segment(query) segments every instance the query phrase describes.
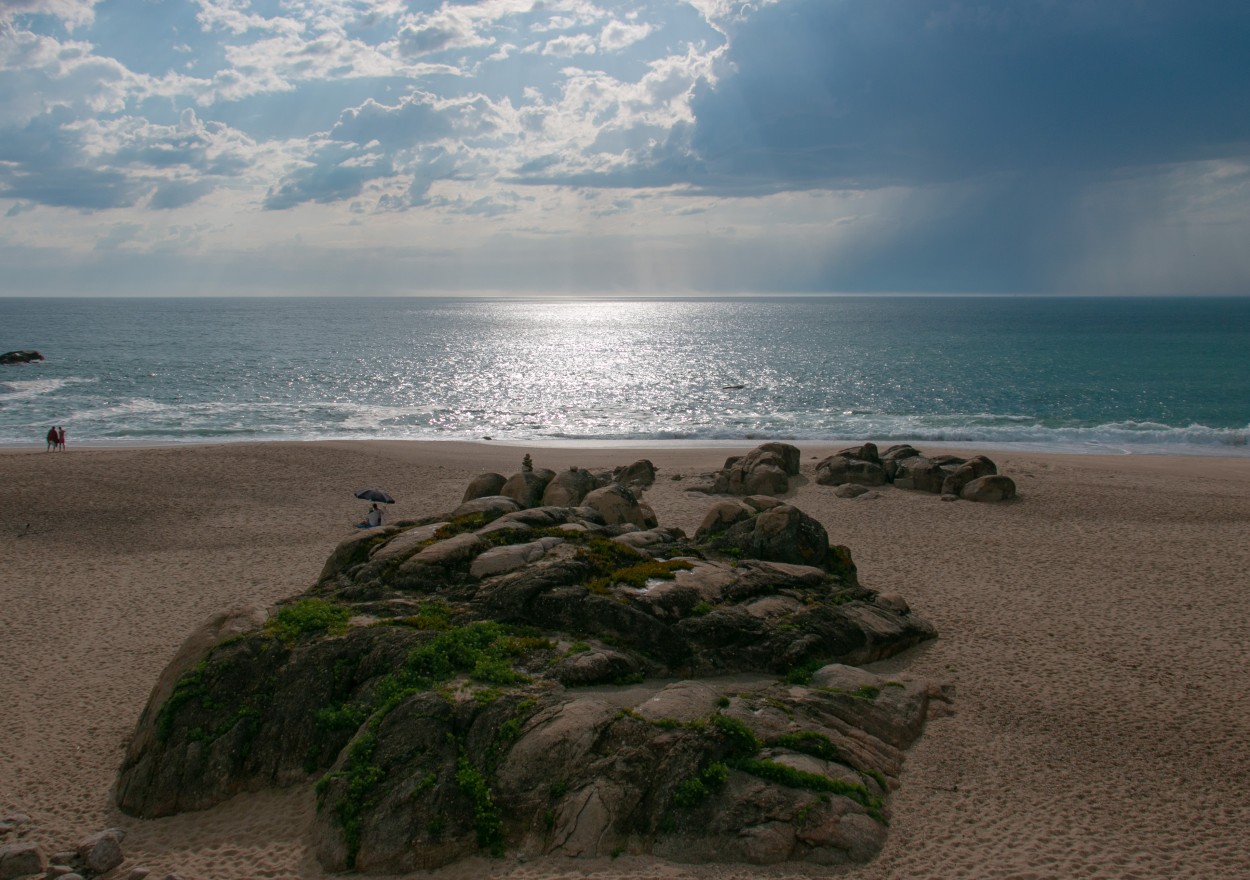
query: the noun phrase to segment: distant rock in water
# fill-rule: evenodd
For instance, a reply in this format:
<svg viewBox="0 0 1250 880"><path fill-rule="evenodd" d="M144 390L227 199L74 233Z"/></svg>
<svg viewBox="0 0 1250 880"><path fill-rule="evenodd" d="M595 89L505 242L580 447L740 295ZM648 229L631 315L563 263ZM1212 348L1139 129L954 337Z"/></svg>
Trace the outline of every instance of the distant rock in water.
<svg viewBox="0 0 1250 880"><path fill-rule="evenodd" d="M34 350L22 350L18 351L12 351L0 354L0 365L19 364L35 362L44 360L44 356L39 352Z"/></svg>
<svg viewBox="0 0 1250 880"><path fill-rule="evenodd" d="M902 676L883 678L849 666L885 658L936 635L899 595L883 597L859 584L849 550L831 545L821 523L776 498L750 496L713 507L693 541L680 531L621 519L617 507L547 506L519 509L515 500L489 496L471 500L471 511L353 534L334 551L315 586L261 618L253 607L226 612L192 635L152 693L119 772L114 797L124 812L146 818L208 808L242 791L315 782L317 858L325 870L400 873L431 869L477 854L608 856L626 852L688 862L778 863L795 860L825 865L868 860L881 849L904 750L920 735L932 699L950 699L944 690ZM631 491L613 483L598 489L628 508Z"/></svg>

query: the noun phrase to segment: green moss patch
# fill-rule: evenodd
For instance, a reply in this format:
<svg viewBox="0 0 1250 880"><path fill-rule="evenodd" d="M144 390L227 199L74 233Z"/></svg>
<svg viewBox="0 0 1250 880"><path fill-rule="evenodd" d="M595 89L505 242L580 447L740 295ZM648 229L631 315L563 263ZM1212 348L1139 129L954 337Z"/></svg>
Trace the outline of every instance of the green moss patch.
<svg viewBox="0 0 1250 880"><path fill-rule="evenodd" d="M728 777L728 766L720 762L714 762L705 767L695 776L685 780L677 786L672 799L673 806L680 808L691 808L699 805L714 793L723 787Z"/></svg>
<svg viewBox="0 0 1250 880"><path fill-rule="evenodd" d="M349 608L328 600L313 597L304 599L282 608L266 623L264 631L268 635L278 638L288 648L292 647L304 636L315 633L338 635L346 631L351 612Z"/></svg>
<svg viewBox="0 0 1250 880"><path fill-rule="evenodd" d="M796 769L767 759L739 759L733 762L733 767L779 785L794 788L833 794L849 798L864 807L869 816L883 822L883 803L880 798L871 794L866 786Z"/></svg>
<svg viewBox="0 0 1250 880"><path fill-rule="evenodd" d="M830 761L841 761L841 755L836 745L826 735L813 731L799 731L780 736L772 740L770 744Z"/></svg>
<svg viewBox="0 0 1250 880"><path fill-rule="evenodd" d="M650 579L674 579L677 571L693 569L693 564L684 560L647 561L621 568L591 580L586 585L594 593L613 585L623 585L641 589Z"/></svg>

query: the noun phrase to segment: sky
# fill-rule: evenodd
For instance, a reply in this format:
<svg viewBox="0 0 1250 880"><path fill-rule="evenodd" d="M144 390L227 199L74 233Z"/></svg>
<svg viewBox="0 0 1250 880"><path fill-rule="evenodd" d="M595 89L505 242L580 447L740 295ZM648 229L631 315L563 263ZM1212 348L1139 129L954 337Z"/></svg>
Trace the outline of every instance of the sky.
<svg viewBox="0 0 1250 880"><path fill-rule="evenodd" d="M1242 0L619 0L495 0L435 2L332 0L0 0L0 295L699 295L849 293L1163 294L1250 295L1250 4Z"/></svg>

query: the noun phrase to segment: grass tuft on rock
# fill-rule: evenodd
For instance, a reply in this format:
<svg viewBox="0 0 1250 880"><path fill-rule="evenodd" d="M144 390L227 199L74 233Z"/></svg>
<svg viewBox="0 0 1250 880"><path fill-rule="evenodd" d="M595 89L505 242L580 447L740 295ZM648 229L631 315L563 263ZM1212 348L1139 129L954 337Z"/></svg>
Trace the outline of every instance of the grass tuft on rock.
<svg viewBox="0 0 1250 880"><path fill-rule="evenodd" d="M624 585L639 589L643 588L649 579L674 579L677 571L693 569L693 564L684 560L666 560L662 561L650 560L618 569L589 581L586 587L593 592L599 592L613 585Z"/></svg>
<svg viewBox="0 0 1250 880"><path fill-rule="evenodd" d="M277 637L286 647L291 648L304 636L315 633L325 633L329 635L339 635L346 631L351 612L349 608L325 599L310 597L281 608L276 615L266 622L264 630L267 635Z"/></svg>
<svg viewBox="0 0 1250 880"><path fill-rule="evenodd" d="M836 745L826 735L813 731L799 731L782 735L773 740L770 744L830 761L841 761L841 755Z"/></svg>

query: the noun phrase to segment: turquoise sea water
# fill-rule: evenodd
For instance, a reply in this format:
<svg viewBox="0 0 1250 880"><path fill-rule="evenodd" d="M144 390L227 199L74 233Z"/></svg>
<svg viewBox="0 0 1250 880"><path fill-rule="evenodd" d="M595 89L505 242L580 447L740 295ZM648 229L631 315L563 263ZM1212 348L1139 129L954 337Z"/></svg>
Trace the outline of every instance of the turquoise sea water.
<svg viewBox="0 0 1250 880"><path fill-rule="evenodd" d="M323 438L476 439L537 443L569 441L905 440L1073 450L1245 454L1250 433L1250 299L923 298L866 296L788 299L565 301L420 299L0 299L0 351L35 348L48 359L42 364L0 367L0 445L40 445L49 425L65 425L71 445Z"/></svg>

